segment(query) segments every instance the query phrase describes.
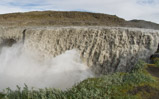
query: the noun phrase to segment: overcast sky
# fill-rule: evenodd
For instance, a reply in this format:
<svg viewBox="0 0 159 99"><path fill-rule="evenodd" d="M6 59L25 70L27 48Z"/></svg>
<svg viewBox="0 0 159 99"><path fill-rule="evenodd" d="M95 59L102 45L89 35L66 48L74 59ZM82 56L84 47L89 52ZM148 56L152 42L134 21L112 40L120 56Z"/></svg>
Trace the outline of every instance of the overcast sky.
<svg viewBox="0 0 159 99"><path fill-rule="evenodd" d="M6 13L18 12L35 11L55 10L58 11L85 11L92 12L103 13L107 14L116 15L127 20L136 19L141 19L150 21L154 22L159 23L159 0L1 0L0 3L0 12L1 14Z"/></svg>

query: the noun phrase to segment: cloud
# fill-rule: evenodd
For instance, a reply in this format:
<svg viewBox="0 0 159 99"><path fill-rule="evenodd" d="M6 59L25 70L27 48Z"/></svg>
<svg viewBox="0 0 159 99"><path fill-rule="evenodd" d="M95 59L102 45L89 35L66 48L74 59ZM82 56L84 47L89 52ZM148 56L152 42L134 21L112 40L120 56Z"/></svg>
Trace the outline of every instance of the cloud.
<svg viewBox="0 0 159 99"><path fill-rule="evenodd" d="M159 14L159 1L157 0L92 0L79 0L81 1L73 0L44 0L46 1L40 0L2 0L0 3L0 13L16 12L27 11L42 10L40 11L47 10L68 11L87 11L101 13L116 15L123 18L128 20L135 19L139 19L151 21L159 23L159 18L158 20ZM6 10L3 10L4 8ZM3 9L1 9L2 7Z"/></svg>

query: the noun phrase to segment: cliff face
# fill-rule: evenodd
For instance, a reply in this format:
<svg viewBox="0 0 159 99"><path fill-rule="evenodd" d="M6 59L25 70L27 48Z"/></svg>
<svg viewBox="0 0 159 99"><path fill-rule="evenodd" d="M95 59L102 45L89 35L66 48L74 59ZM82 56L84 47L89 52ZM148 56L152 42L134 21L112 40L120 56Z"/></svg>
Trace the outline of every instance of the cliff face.
<svg viewBox="0 0 159 99"><path fill-rule="evenodd" d="M39 53L40 57L45 58L53 57L58 55L66 51L66 50L77 49L79 52L84 63L91 67L94 72L98 74L104 74L121 71L123 72L128 71L134 66L139 59L147 60L150 56L151 55L157 50L159 41L159 31L149 30L136 29L128 28L130 29L124 28L119 28L99 27L48 27L44 28L0 28L0 32L1 44L6 40L13 39L16 41L21 40L24 44L24 49L30 50L30 51Z"/></svg>

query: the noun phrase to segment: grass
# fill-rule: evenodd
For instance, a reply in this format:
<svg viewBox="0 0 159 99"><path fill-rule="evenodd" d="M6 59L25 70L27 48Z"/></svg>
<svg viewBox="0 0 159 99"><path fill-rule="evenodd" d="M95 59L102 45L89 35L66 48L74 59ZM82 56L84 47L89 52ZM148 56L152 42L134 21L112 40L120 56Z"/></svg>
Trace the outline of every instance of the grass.
<svg viewBox="0 0 159 99"><path fill-rule="evenodd" d="M130 73L123 73L121 72L103 76L98 78L90 78L86 80L83 81L77 85L72 88L67 90L68 91L62 91L55 89L50 88L35 90L33 89L29 90L26 84L22 90L21 88L17 86L17 90L15 91L13 91L9 88L5 89L4 93L6 95L0 94L0 99L2 98L7 99L104 99L102 98L109 99L140 99L144 98L145 99L147 98L148 99L153 96L155 96L154 94L159 91L158 83L157 78L154 77L149 74L146 70L146 69L148 65L145 63L141 61L139 61L139 62L133 69Z"/></svg>

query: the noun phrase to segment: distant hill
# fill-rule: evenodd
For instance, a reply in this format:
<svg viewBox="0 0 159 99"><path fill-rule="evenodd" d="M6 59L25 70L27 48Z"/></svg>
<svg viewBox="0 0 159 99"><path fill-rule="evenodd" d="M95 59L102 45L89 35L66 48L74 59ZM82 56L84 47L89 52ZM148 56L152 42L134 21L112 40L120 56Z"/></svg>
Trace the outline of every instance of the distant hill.
<svg viewBox="0 0 159 99"><path fill-rule="evenodd" d="M155 29L159 29L159 24L154 23L146 21L140 20L135 20L127 21L114 15L103 14L99 13L82 12L70 11L72 12L66 11L34 11L32 12L20 13L16 13L4 14L0 15L0 25L7 26L62 26L97 26L95 25L102 26L112 26L131 27L144 28Z"/></svg>
<svg viewBox="0 0 159 99"><path fill-rule="evenodd" d="M159 24L148 21L142 20L132 20L127 22L128 24L128 26L132 27L131 26L140 28L144 28L155 29L159 29Z"/></svg>

